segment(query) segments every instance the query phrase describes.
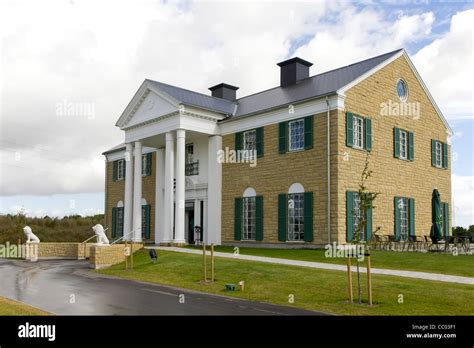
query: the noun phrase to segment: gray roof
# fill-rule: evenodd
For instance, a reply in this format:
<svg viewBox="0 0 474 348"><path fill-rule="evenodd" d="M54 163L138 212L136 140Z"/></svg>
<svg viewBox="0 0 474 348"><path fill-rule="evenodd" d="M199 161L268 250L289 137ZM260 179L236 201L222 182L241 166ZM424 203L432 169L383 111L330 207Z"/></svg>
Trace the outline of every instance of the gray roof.
<svg viewBox="0 0 474 348"><path fill-rule="evenodd" d="M234 118L259 112L276 107L285 105L334 93L338 90L372 69L384 61L403 50L399 49L394 51L340 68L316 75L302 80L291 86L283 87L277 87L238 99L238 108Z"/></svg>
<svg viewBox="0 0 474 348"><path fill-rule="evenodd" d="M237 99L235 102L211 96L174 86L151 80L146 80L150 83L174 98L180 103L190 105L225 114L233 118L249 115L277 107L310 99L315 98L334 93L339 89L351 82L402 50L402 48L394 51L346 66L310 77L302 80L291 86L283 87L279 86L271 89Z"/></svg>
<svg viewBox="0 0 474 348"><path fill-rule="evenodd" d="M160 90L166 93L175 99L180 103L187 105L194 106L221 113L233 115L237 104L228 100L214 97L167 84L160 82L147 79L150 84L157 87Z"/></svg>

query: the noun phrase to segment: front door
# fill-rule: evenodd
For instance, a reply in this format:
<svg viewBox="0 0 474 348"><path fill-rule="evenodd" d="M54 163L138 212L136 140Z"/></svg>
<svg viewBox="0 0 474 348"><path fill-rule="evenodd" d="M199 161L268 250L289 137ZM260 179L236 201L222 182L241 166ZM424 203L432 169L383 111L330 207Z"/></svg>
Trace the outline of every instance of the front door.
<svg viewBox="0 0 474 348"><path fill-rule="evenodd" d="M186 228L187 240L188 244L193 244L195 243L194 236L194 202L186 202L185 211L185 216Z"/></svg>

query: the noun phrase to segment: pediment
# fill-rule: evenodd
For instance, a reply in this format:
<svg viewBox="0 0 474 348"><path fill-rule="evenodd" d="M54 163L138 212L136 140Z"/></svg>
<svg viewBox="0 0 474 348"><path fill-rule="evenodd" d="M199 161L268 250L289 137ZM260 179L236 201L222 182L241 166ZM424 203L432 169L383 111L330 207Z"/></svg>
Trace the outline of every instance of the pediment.
<svg viewBox="0 0 474 348"><path fill-rule="evenodd" d="M152 87L145 81L134 96L117 122L116 125L122 129L124 129L156 119L166 115L174 113L179 110L179 103L175 99L161 91L157 90Z"/></svg>

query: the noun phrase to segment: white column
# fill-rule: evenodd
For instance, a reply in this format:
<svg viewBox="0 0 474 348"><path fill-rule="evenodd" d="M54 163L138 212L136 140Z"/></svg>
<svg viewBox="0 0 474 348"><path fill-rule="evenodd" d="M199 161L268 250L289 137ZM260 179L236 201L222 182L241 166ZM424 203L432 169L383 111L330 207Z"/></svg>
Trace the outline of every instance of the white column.
<svg viewBox="0 0 474 348"><path fill-rule="evenodd" d="M134 177L133 200L133 224L134 234L133 241L142 241L142 146L140 141L135 141L134 162Z"/></svg>
<svg viewBox="0 0 474 348"><path fill-rule="evenodd" d="M164 193L165 161L165 149L158 149L156 152L156 171L155 169L156 177L155 202L155 243L159 244L163 242L164 232L163 226L164 218Z"/></svg>
<svg viewBox="0 0 474 348"><path fill-rule="evenodd" d="M175 216L175 236L174 243L185 243L185 196L185 130L179 128L176 133L177 135L176 158L176 192L175 206L176 211Z"/></svg>
<svg viewBox="0 0 474 348"><path fill-rule="evenodd" d="M208 224L207 225L207 244L213 243L219 245L221 244L221 201L222 179L222 164L218 160L218 151L222 149L222 137L217 135L208 137L208 188L207 192L208 196L207 217Z"/></svg>
<svg viewBox="0 0 474 348"><path fill-rule="evenodd" d="M172 230L173 226L173 202L174 204L173 195L174 164L174 138L171 132L166 133L165 163L164 186L164 196L163 219L163 236L162 243L168 243L172 242L173 238Z"/></svg>
<svg viewBox="0 0 474 348"><path fill-rule="evenodd" d="M133 177L133 143L126 143L125 162L125 182L124 205L124 239L128 240L132 240L132 234L126 235L132 231L133 227Z"/></svg>

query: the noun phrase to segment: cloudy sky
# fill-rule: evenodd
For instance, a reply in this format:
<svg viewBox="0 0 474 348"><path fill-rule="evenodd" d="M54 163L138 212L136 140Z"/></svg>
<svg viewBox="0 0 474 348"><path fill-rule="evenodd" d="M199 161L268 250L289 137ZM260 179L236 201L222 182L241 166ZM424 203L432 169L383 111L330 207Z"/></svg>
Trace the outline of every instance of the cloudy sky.
<svg viewBox="0 0 474 348"><path fill-rule="evenodd" d="M124 135L113 125L143 80L149 78L206 93L208 87L224 81L240 87L239 97L279 85L279 71L275 63L296 55L315 63L311 70L312 75L402 47L409 53L455 133L451 140L453 156L452 169L455 225L474 225L474 182L473 135L474 121L473 98L473 42L474 4L470 1L434 2L376 1L233 1L122 1L62 0L56 1L0 0L0 213L12 213L22 206L29 215L61 216L76 213L87 215L103 212L104 170L103 151L121 142Z"/></svg>

